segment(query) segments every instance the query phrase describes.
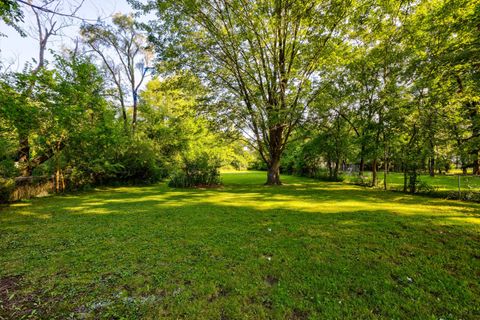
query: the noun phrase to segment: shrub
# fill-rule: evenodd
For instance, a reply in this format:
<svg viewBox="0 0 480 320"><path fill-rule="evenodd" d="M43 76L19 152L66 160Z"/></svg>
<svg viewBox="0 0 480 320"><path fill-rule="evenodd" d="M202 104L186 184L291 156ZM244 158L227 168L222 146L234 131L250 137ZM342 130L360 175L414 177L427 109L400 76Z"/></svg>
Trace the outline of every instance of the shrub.
<svg viewBox="0 0 480 320"><path fill-rule="evenodd" d="M416 185L417 183L416 190L419 193L432 193L436 192L438 188L429 184L426 182L417 180Z"/></svg>
<svg viewBox="0 0 480 320"><path fill-rule="evenodd" d="M130 183L152 183L161 179L161 169L158 164L157 157L154 148L150 142L130 137L126 137L116 140L116 152L111 154L101 149L94 157L92 154L95 150L82 150L84 157L79 159L78 153L71 155L70 161L65 169L68 182L68 189L74 190L96 185L106 185Z"/></svg>
<svg viewBox="0 0 480 320"><path fill-rule="evenodd" d="M178 187L183 188L187 187L208 186L215 186L221 184L220 174L219 169L221 165L220 161L218 159L210 157L207 153L202 153L202 154L191 159L184 158L184 163L181 169L176 172L172 175L168 185L171 187Z"/></svg>
<svg viewBox="0 0 480 320"><path fill-rule="evenodd" d="M474 192L468 191L461 194L461 199L464 200L478 202L480 202L480 193L478 192Z"/></svg>
<svg viewBox="0 0 480 320"><path fill-rule="evenodd" d="M13 192L15 188L15 183L13 179L8 179L0 178L0 203L5 203L9 201L10 201L11 195Z"/></svg>
<svg viewBox="0 0 480 320"><path fill-rule="evenodd" d="M147 183L155 182L161 179L161 171L156 161L157 157L154 150L154 147L150 141L142 140L139 138L131 138L131 140L126 140L124 145L115 162L113 162L110 166L115 174L115 180L138 183L138 182Z"/></svg>
<svg viewBox="0 0 480 320"><path fill-rule="evenodd" d="M6 160L0 160L0 176L3 177L14 177L19 175L19 173L18 169L15 165L15 163L13 160L9 159L4 159Z"/></svg>
<svg viewBox="0 0 480 320"><path fill-rule="evenodd" d="M312 177L316 179L321 181L334 182L342 182L346 179L345 178L342 174L339 174L335 177L334 175L330 175L328 171L324 170L322 170L314 173Z"/></svg>
<svg viewBox="0 0 480 320"><path fill-rule="evenodd" d="M363 176L364 175L360 176L356 176L353 178L352 179L352 183L356 185L363 186L369 186L371 183L371 179L367 176Z"/></svg>

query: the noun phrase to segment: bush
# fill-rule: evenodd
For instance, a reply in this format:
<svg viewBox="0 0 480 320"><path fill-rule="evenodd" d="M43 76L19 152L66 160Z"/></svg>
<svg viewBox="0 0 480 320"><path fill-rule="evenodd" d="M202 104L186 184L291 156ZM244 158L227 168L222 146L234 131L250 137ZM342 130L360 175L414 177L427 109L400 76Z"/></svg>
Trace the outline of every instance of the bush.
<svg viewBox="0 0 480 320"><path fill-rule="evenodd" d="M9 201L10 201L11 195L13 192L15 188L15 183L13 179L8 179L0 178L0 203L5 203Z"/></svg>
<svg viewBox="0 0 480 320"><path fill-rule="evenodd" d="M132 184L143 183L152 183L161 179L161 169L158 164L158 157L151 142L127 136L116 140L116 152L111 152L111 150L103 150L99 147L97 153L95 154L97 148L82 150L76 153L68 154L68 164L64 170L68 181L67 185L67 189L72 190L84 189L86 187L98 185Z"/></svg>
<svg viewBox="0 0 480 320"><path fill-rule="evenodd" d="M259 158L260 159L257 159L251 163L250 164L247 169L250 170L266 171L268 169L266 164L264 160Z"/></svg>
<svg viewBox="0 0 480 320"><path fill-rule="evenodd" d="M474 192L469 191L461 193L461 199L464 200L478 202L480 202L480 193L478 192Z"/></svg>
<svg viewBox="0 0 480 320"><path fill-rule="evenodd" d="M369 186L371 183L371 179L367 176L356 176L352 179L352 183L356 185L363 186Z"/></svg>
<svg viewBox="0 0 480 320"><path fill-rule="evenodd" d="M3 177L14 177L19 175L19 172L16 166L15 165L15 161L14 161L10 159L0 160L0 176Z"/></svg>
<svg viewBox="0 0 480 320"><path fill-rule="evenodd" d="M207 153L203 153L191 160L184 158L184 163L183 167L172 175L168 185L171 187L178 187L183 188L203 186L216 186L221 184L220 174L219 169L221 165L220 161L215 158L211 158Z"/></svg>
<svg viewBox="0 0 480 320"><path fill-rule="evenodd" d="M345 178L342 174L338 174L336 177L332 175L332 177L326 170L322 170L315 173L312 177L313 178L314 178L321 181L334 182L342 182L346 179Z"/></svg>
<svg viewBox="0 0 480 320"><path fill-rule="evenodd" d="M417 179L416 185L417 183L416 190L419 193L433 193L437 191L439 189L436 187L431 185L424 181L418 181Z"/></svg>
<svg viewBox="0 0 480 320"><path fill-rule="evenodd" d="M156 155L153 148L150 143L146 142L137 141L133 144L126 147L118 159L115 179L123 181L136 183L140 182L149 183L155 182L161 179L161 171L156 161Z"/></svg>

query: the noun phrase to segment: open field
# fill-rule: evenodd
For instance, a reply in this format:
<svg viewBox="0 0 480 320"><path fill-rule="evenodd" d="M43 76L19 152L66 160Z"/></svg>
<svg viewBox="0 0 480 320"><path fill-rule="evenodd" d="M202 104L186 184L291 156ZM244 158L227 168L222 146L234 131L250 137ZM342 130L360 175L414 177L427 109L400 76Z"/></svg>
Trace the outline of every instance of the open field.
<svg viewBox="0 0 480 320"><path fill-rule="evenodd" d="M216 189L171 189L162 184L152 186L107 188L85 193L23 201L0 209L0 319L17 319L23 317L57 319L73 318L178 319L480 319L480 205L386 192L337 183L329 183L294 177L283 176L284 186L264 187L265 172L223 173L224 187Z"/></svg>
<svg viewBox="0 0 480 320"><path fill-rule="evenodd" d="M427 174L418 175L418 180L426 183L430 186L435 187L437 191L458 192L458 175L454 174L442 175L437 175L433 178ZM460 187L462 192L480 192L480 176L466 175L460 175ZM388 189L403 189L404 179L403 173L393 172L389 172L387 176ZM346 174L345 172L346 182L350 182L357 178L358 173ZM378 172L379 185L383 187L383 171ZM371 172L365 172L364 176L371 178Z"/></svg>

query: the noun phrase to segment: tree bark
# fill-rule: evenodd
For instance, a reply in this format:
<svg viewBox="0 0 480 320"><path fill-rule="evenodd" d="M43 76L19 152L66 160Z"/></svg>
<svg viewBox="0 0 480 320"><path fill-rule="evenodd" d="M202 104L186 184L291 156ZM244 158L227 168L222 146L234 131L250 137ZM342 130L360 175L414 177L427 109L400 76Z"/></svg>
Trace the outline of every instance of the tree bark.
<svg viewBox="0 0 480 320"><path fill-rule="evenodd" d="M135 96L133 106L132 124L132 131L135 132L136 125L137 121L138 105L138 99L136 91L134 94Z"/></svg>
<svg viewBox="0 0 480 320"><path fill-rule="evenodd" d="M269 129L269 159L265 159L267 163L268 172L266 185L281 185L280 174L280 161L283 150L284 145L282 144L283 130L283 126L274 126Z"/></svg>
<svg viewBox="0 0 480 320"><path fill-rule="evenodd" d="M30 158L30 150L29 139L28 134L21 134L19 138L19 144L20 146L18 152L18 163L20 167L22 177L23 176L31 176L32 174L32 169L30 163L29 164Z"/></svg>
<svg viewBox="0 0 480 320"><path fill-rule="evenodd" d="M387 190L387 184L388 168L388 161L386 157L385 156L384 163L384 179L383 184L384 190Z"/></svg>
<svg viewBox="0 0 480 320"><path fill-rule="evenodd" d="M361 157L359 169L359 176L363 176L364 174L364 168L365 166L363 154ZM363 150L363 147L362 148Z"/></svg>
<svg viewBox="0 0 480 320"><path fill-rule="evenodd" d="M372 181L371 186L374 187L377 185L377 159L375 158L372 163Z"/></svg>
<svg viewBox="0 0 480 320"><path fill-rule="evenodd" d="M415 167L410 173L409 178L409 190L411 194L417 193L416 192L417 176L417 172Z"/></svg>
<svg viewBox="0 0 480 320"><path fill-rule="evenodd" d="M339 163L339 159L337 158L335 162L334 172L333 174L333 178L336 182L338 179Z"/></svg>
<svg viewBox="0 0 480 320"><path fill-rule="evenodd" d="M435 175L435 159L433 155L432 155L430 159L429 160L429 175L432 177L436 176Z"/></svg>
<svg viewBox="0 0 480 320"><path fill-rule="evenodd" d="M282 184L280 178L280 163L279 159L276 159L271 161L268 166L267 176L267 180L266 185L280 185Z"/></svg>
<svg viewBox="0 0 480 320"><path fill-rule="evenodd" d="M473 175L480 175L480 164L478 152L477 150L475 154L474 152L473 169Z"/></svg>
<svg viewBox="0 0 480 320"><path fill-rule="evenodd" d="M332 179L333 175L333 173L332 164L330 159L327 159L327 166L329 173L329 179Z"/></svg>

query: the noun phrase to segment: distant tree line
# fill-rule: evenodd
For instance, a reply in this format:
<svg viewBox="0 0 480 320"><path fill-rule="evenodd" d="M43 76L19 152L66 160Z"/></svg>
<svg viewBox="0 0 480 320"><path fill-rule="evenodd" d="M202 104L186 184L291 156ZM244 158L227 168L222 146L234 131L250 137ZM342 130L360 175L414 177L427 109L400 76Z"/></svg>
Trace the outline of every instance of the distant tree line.
<svg viewBox="0 0 480 320"><path fill-rule="evenodd" d="M16 176L51 175L73 187L110 181L154 181L170 175L179 183L189 177L205 177L214 184L219 174L198 172L201 163L207 170L221 166L246 167L254 154L267 172L267 184L281 184L280 171L309 175L325 168L330 179L336 180L345 165L355 165L361 177L366 170L372 171L371 185L375 186L390 170L404 172L405 191L414 189L417 175L424 170L433 176L455 166L480 176L480 68L480 0L373 1L369 0L217 0L170 0L140 1L130 0L137 13L155 14L156 18L148 23L134 15L115 15L110 23L103 21L82 23L80 36L68 50L56 53L54 61L46 61L44 55L49 39L61 30L50 1L42 7L21 6L16 2L6 1L0 8L3 21L19 30L26 9L33 10L38 22L39 58L21 72L2 71L0 85L0 173L5 180ZM76 9L59 17L75 16Z"/></svg>

